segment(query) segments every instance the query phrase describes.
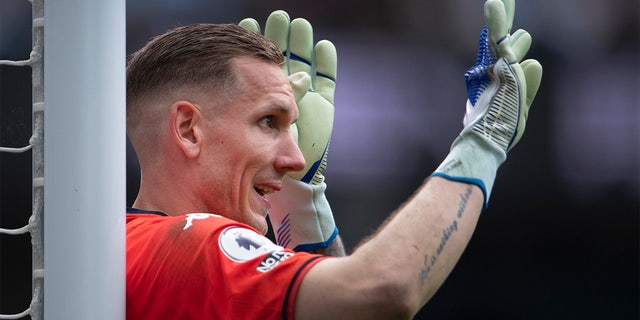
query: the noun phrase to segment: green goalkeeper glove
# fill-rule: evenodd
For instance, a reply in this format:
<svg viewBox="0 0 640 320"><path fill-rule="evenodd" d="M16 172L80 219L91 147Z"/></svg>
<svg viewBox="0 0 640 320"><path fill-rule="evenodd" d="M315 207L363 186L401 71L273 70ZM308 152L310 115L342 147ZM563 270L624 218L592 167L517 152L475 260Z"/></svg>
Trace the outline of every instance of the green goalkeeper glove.
<svg viewBox="0 0 640 320"><path fill-rule="evenodd" d="M291 21L286 11L279 10L273 12L267 19L264 32L265 36L276 44L282 51L286 61L284 71L288 76L293 89L299 111L298 121L292 125L291 130L305 158L306 166L302 171L288 173L283 179L283 187L280 192L270 195L271 207L269 215L278 244L299 251L311 251L329 246L338 233L330 206L325 196L326 185L323 174L326 166L328 148L333 126L335 81L337 73L337 56L335 46L327 40L319 41L314 47L312 26L307 20L300 18ZM248 18L241 21L239 25L260 34L260 26L256 20Z"/></svg>
<svg viewBox="0 0 640 320"><path fill-rule="evenodd" d="M467 108L463 122L464 128L453 143L449 154L432 175L443 177L450 180L475 184L481 188L485 197L485 209L488 202L498 168L506 159L506 155L520 140L524 132L529 109L539 88L542 74L542 67L538 61L532 59L520 62L530 48L531 37L525 30L518 30L511 34L515 5L514 0L487 0L484 7L486 25L480 36L477 63L465 73L468 93Z"/></svg>

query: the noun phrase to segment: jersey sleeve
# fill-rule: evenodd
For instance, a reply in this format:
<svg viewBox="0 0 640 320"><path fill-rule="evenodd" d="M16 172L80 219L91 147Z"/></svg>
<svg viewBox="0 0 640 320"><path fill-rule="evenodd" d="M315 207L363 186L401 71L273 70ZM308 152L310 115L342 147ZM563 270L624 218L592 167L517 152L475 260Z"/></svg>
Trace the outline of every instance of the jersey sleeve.
<svg viewBox="0 0 640 320"><path fill-rule="evenodd" d="M179 219L167 218L165 223L150 223L154 240L146 241L135 250L129 246L129 232L127 247L127 309L129 318L129 298L137 299L130 290L147 295L143 303L137 303L135 313L142 315L139 319L166 318L200 319L292 319L297 291L306 272L319 261L328 257L306 253L297 253L274 244L252 228L215 215L188 215ZM142 232L145 228L137 225L134 232ZM135 267L128 264L135 263L134 250L139 262Z"/></svg>

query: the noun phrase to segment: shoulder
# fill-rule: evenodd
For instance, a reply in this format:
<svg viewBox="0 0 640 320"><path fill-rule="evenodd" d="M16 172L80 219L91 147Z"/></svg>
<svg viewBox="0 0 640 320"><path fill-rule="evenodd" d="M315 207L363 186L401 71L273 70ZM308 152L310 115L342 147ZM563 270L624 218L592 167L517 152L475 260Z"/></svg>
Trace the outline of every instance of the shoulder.
<svg viewBox="0 0 640 320"><path fill-rule="evenodd" d="M202 241L219 241L234 236L238 237L239 241L244 244L249 243L249 239L254 239L252 243L258 242L255 238L261 236L256 230L249 226L216 214L202 213L191 213L186 215L176 216L171 216L151 214L127 214L126 219L126 231L128 241L134 241L134 239L140 239L160 241L164 241L169 240L175 243L183 241L193 242ZM248 235L256 235L252 237Z"/></svg>
<svg viewBox="0 0 640 320"><path fill-rule="evenodd" d="M126 218L127 228L133 225L144 225L160 227L170 225L175 227L179 227L183 230L197 230L206 229L214 227L223 227L229 225L236 225L251 229L251 227L219 215L207 213L191 213L184 215L174 216L170 216L162 214L146 213L127 213Z"/></svg>

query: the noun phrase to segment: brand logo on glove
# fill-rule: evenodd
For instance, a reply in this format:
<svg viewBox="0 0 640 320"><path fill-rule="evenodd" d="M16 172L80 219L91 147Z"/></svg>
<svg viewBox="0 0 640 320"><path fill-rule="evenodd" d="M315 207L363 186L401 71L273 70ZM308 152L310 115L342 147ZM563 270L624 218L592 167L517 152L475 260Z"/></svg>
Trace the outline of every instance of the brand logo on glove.
<svg viewBox="0 0 640 320"><path fill-rule="evenodd" d="M454 159L452 159L450 160L442 166L441 171L445 173L447 173L463 165L461 161Z"/></svg>

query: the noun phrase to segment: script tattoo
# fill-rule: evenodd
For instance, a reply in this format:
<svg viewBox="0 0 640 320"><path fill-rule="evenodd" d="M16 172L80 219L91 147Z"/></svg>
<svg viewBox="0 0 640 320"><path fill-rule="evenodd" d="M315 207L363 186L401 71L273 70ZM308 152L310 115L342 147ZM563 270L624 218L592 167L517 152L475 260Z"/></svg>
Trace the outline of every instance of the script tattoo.
<svg viewBox="0 0 640 320"><path fill-rule="evenodd" d="M453 220L448 226L443 229L439 244L433 254L424 256L423 268L419 275L420 281L424 284L442 252L452 235L454 233L458 231L458 222L462 217L465 210L472 191L472 187L468 186L464 193L460 194L459 198L457 211Z"/></svg>

